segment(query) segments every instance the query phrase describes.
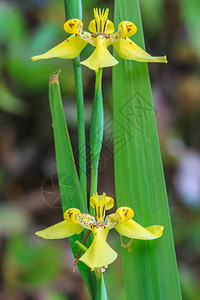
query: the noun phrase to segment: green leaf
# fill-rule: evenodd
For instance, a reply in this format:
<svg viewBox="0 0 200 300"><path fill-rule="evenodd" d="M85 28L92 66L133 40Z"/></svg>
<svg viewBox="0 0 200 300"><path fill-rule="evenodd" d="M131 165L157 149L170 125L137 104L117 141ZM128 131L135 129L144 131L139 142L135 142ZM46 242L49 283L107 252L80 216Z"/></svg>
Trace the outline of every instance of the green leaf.
<svg viewBox="0 0 200 300"><path fill-rule="evenodd" d="M63 107L57 73L50 77L49 89L49 93L50 107L52 116L54 137L56 156L59 185L61 195L63 212L70 208L79 208L83 212L87 212L87 208L82 195L75 165L68 131ZM95 276L93 272L83 263L79 262L78 265L80 271L84 279L85 280L91 296L95 293ZM83 241L83 234L75 235L69 238L73 253L76 258L78 250L74 243L76 240Z"/></svg>
<svg viewBox="0 0 200 300"><path fill-rule="evenodd" d="M59 181L63 210L65 212L68 208L75 207L79 208L83 212L87 212L87 207L84 201L80 190L80 186L77 174L71 145L63 107L58 79L58 73L50 77L49 93L50 107L52 116L54 137L55 146L56 154L57 166Z"/></svg>
<svg viewBox="0 0 200 300"><path fill-rule="evenodd" d="M151 241L140 241L134 240L132 243L132 252L129 252L127 248L122 248L123 266L127 299L131 299L134 294L134 299L146 300L150 300L158 299L167 300L171 299L176 300L181 299L180 287L171 226L165 183L158 139L155 117L155 111L153 106L147 64L130 61L125 61L115 54L119 64L113 68L114 124L115 178L117 202L118 206L130 206L135 212L135 220L144 226L153 225L164 225L165 229L162 237L157 240ZM138 28L136 35L132 38L140 47L144 48L144 44L142 27L139 4L139 0L124 0L126 1L115 0L115 26L123 20L128 20L134 22ZM164 64L161 68L165 68Z"/></svg>

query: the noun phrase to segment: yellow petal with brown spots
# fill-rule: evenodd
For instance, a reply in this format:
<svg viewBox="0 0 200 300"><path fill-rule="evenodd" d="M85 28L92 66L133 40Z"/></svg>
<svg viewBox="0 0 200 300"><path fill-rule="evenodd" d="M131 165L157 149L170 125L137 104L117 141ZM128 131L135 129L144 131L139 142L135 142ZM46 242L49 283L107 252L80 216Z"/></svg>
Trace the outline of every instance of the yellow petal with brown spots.
<svg viewBox="0 0 200 300"><path fill-rule="evenodd" d="M122 37L117 41L113 43L113 45L118 54L121 58L126 59L133 60L141 62L154 62L167 63L167 59L166 56L156 57L154 57L149 54L141 48L130 39L126 37Z"/></svg>

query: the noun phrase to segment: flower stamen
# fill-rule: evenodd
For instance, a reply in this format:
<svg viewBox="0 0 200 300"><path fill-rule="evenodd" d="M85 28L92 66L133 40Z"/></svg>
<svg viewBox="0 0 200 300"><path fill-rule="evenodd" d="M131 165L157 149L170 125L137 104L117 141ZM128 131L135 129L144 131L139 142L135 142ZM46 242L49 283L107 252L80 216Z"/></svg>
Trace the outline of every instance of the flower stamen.
<svg viewBox="0 0 200 300"><path fill-rule="evenodd" d="M95 23L96 29L96 33L105 33L107 21L108 16L109 12L109 9L106 9L104 14L104 8L101 12L101 9L99 9L99 13L97 8L95 9L94 10Z"/></svg>

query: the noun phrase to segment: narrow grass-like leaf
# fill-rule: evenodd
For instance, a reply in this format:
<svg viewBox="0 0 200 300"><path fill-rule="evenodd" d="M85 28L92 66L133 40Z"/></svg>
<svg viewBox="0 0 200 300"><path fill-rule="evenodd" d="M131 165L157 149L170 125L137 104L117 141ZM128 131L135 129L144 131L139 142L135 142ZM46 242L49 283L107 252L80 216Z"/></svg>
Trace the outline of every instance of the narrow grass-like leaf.
<svg viewBox="0 0 200 300"><path fill-rule="evenodd" d="M151 92L147 64L136 62L122 60L115 52L115 56L120 63L113 68L114 124L115 178L117 201L118 206L130 206L135 212L134 219L142 225L145 226L156 224L165 226L163 236L157 240L151 241L141 241L133 240L131 249L130 253L127 248L122 248L123 265L127 299L146 300L153 300L157 299L168 300L170 299L177 300L181 299L180 287L170 218L164 177L158 139L155 117L155 111L152 102ZM141 47L144 48L144 43L139 4L139 0L115 0L115 25L119 24L122 20L129 20L136 24L138 31L132 39ZM152 53L156 56L162 53ZM165 64L161 66L165 69Z"/></svg>
<svg viewBox="0 0 200 300"><path fill-rule="evenodd" d="M49 93L50 107L52 116L54 137L55 146L56 154L57 167L59 180L61 197L62 201L62 206L64 211L70 207L78 207L82 212L87 212L87 208L80 191L80 186L77 174L75 165L68 131L62 102L61 97L59 84L58 79L58 74L50 76Z"/></svg>
<svg viewBox="0 0 200 300"><path fill-rule="evenodd" d="M52 116L53 128L55 147L57 166L59 185L61 195L63 212L67 209L73 207L79 208L83 212L87 212L87 207L82 195L74 161L71 145L66 122L62 101L58 79L58 73L50 77L49 92L50 107ZM92 298L95 293L95 284L96 280L93 272L83 263L79 262L78 265L80 271L86 283ZM83 234L77 236L76 235L69 238L73 253L76 258L78 253L78 249L74 244L76 240L83 241Z"/></svg>

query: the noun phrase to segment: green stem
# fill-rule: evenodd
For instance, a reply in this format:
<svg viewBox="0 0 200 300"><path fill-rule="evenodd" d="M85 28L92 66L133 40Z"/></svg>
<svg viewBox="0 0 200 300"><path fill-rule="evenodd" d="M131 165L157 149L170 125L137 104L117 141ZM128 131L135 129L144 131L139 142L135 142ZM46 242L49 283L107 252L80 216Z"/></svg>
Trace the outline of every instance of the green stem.
<svg viewBox="0 0 200 300"><path fill-rule="evenodd" d="M80 61L80 55L73 60L74 73L76 90L77 112L78 134L79 159L79 176L81 189L84 200L87 202L87 189L86 160L85 131L84 108L83 86L82 83L82 75ZM81 20L82 18L82 1L78 0L70 1L65 0L64 2L65 6L66 20L73 18L77 18Z"/></svg>
<svg viewBox="0 0 200 300"><path fill-rule="evenodd" d="M66 19L67 20L74 18L77 18L81 20L82 18L82 1L80 0L74 0L68 1L70 0L64 0L65 9Z"/></svg>
<svg viewBox="0 0 200 300"><path fill-rule="evenodd" d="M89 249L87 247L77 240L78 241L74 241L76 242L74 243L81 252L85 252Z"/></svg>
<svg viewBox="0 0 200 300"><path fill-rule="evenodd" d="M104 116L103 104L102 87L102 67L96 74L95 88L95 92L92 113L90 131L90 144L91 166L91 179L90 196L97 192L98 182L98 172L99 160L102 146L103 138ZM105 284L103 274L100 269L96 269L95 273L97 280L97 287L95 300L107 300L108 298ZM90 207L90 214L94 215L94 209Z"/></svg>
<svg viewBox="0 0 200 300"><path fill-rule="evenodd" d="M87 187L86 166L86 156L85 135L85 130L84 109L84 101L83 94L82 77L80 61L80 55L73 60L74 71L75 81L76 90L77 110L78 134L79 157L79 172L80 184L83 197L86 202L87 202Z"/></svg>
<svg viewBox="0 0 200 300"><path fill-rule="evenodd" d="M97 288L95 300L107 300L108 298L107 292L104 279L103 274L99 269L99 274L96 273L97 281Z"/></svg>
<svg viewBox="0 0 200 300"><path fill-rule="evenodd" d="M99 69L99 70L96 74L95 88L95 92L92 113L90 131L90 144L91 166L91 181L90 196L97 192L98 180L98 171L99 161L102 145L103 137L104 115L103 107L102 86L102 69ZM94 215L94 209L90 207L90 213Z"/></svg>
<svg viewBox="0 0 200 300"><path fill-rule="evenodd" d="M98 173L99 159L94 157L92 159L92 155L91 157L91 182L90 193L90 197L95 193L97 192L98 180Z"/></svg>

